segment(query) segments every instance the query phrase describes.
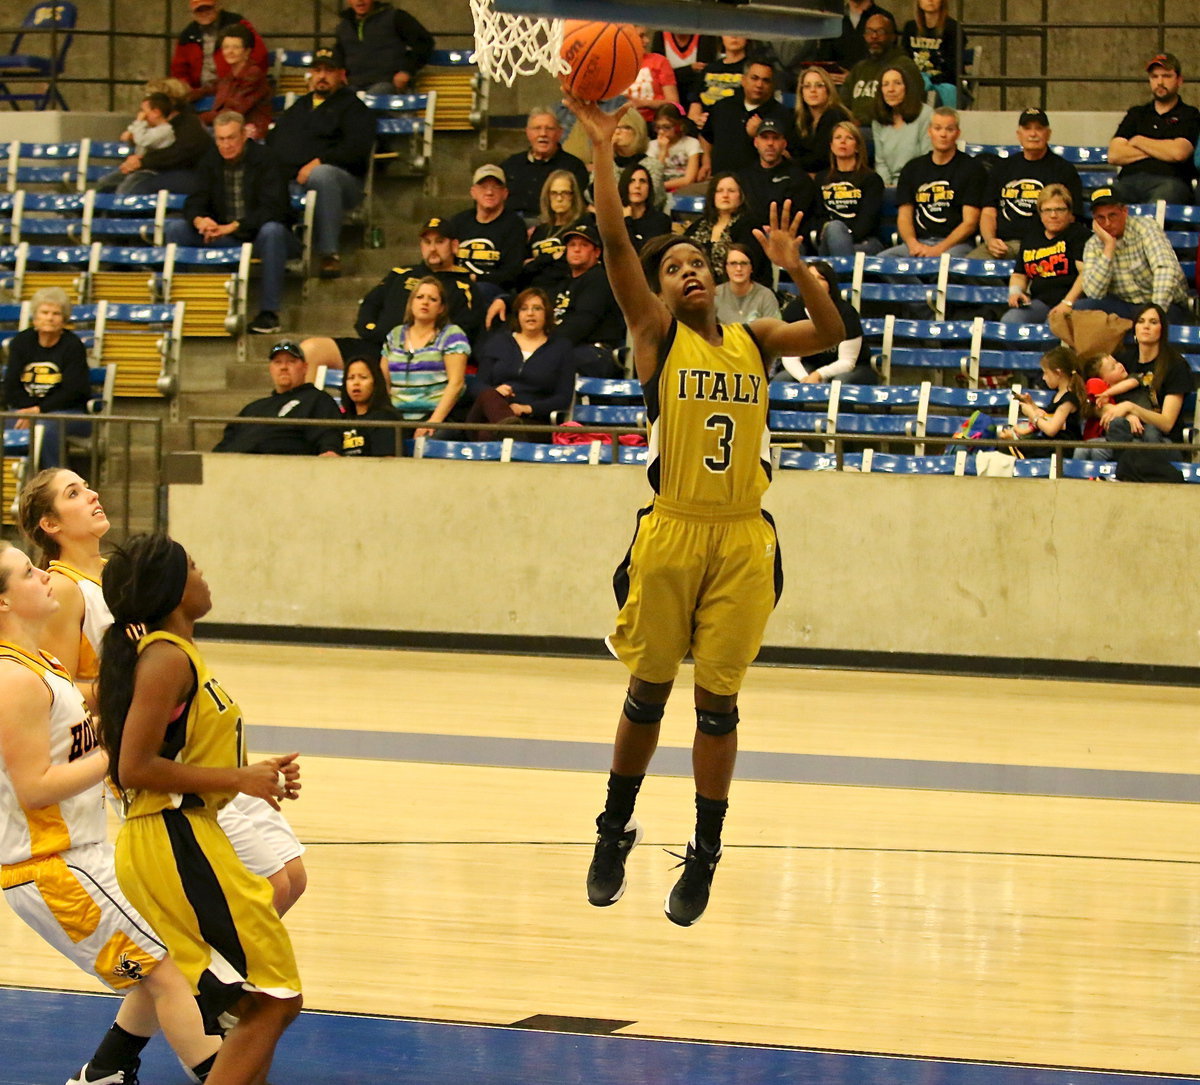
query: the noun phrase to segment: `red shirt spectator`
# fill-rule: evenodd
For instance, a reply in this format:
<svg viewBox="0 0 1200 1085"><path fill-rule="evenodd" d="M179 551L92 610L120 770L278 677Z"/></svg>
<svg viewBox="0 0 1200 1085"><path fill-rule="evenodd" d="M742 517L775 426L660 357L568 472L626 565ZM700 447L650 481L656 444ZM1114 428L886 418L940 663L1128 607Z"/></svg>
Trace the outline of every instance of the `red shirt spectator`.
<svg viewBox="0 0 1200 1085"><path fill-rule="evenodd" d="M653 123L656 109L666 102L679 103L679 96L675 71L664 56L650 51L651 33L645 25L635 27L641 37L644 50L642 64L637 77L624 94L639 110L648 123Z"/></svg>
<svg viewBox="0 0 1200 1085"><path fill-rule="evenodd" d="M220 30L233 23L239 23L246 27L254 37L254 43L250 56L251 63L265 72L271 67L265 43L251 23L238 13L222 10L220 0L190 0L193 21L183 30L177 42L172 59L170 75L186 83L192 89L191 100L215 93L217 79L229 74L229 66L222 57L217 44Z"/></svg>

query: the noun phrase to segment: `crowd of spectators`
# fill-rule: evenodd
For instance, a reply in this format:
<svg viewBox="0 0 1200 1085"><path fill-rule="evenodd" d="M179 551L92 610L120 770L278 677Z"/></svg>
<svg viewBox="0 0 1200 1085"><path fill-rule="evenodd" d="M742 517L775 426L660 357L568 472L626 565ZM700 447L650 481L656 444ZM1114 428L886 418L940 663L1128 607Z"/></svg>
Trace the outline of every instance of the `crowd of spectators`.
<svg viewBox="0 0 1200 1085"><path fill-rule="evenodd" d="M1130 109L1109 144L1109 162L1121 169L1116 184L1085 197L1077 169L1051 150L1051 120L1038 106L1022 110L1015 125L1019 155L979 160L962 151L958 113L964 36L942 0L916 0L904 25L872 0L847 0L840 37L808 46L640 30L646 49L635 83L605 108L631 103L613 137L619 190L635 247L674 228L705 247L713 268L723 322L797 312L773 290L773 270L756 238L776 204L801 215L809 255L960 256L1011 261L1008 306L990 316L1011 323L1040 323L1073 310L1097 309L1134 319L1154 306L1163 323L1189 320L1186 279L1163 230L1153 218L1129 214L1130 201L1191 202L1200 144L1200 112L1181 100L1182 65L1171 53L1156 54L1146 66L1151 99ZM274 394L247 407L251 416L328 408L311 384L319 370L343 370L342 409L365 420L414 419L459 424L464 434L490 434L515 421L546 421L568 406L575 376L618 376L626 332L603 267L603 249L589 209L590 166L564 148L563 112L547 105L528 112L525 150L475 168L459 212L428 219L417 233L421 263L395 267L361 299L351 334L284 340L270 353ZM187 194L184 216L167 224L167 240L190 245L252 245L261 264L260 307L250 331L280 332L285 264L295 250L289 194L318 192L314 242L324 278L340 275L339 235L344 215L361 201L375 122L356 92L404 92L432 52L433 39L415 18L384 0L348 0L331 47L314 51L308 92L273 117L264 41L251 23L216 0L189 0L193 20L179 36L169 78L152 82L125 135L136 152L97 187L124 193L167 189ZM781 361L776 379L875 381L858 314L841 302L848 337L825 358ZM293 443L287 450L362 455L397 451L386 430L362 427ZM217 447L279 451L289 440L275 428L242 426ZM704 193L703 212L682 227L669 216L672 197ZM43 355L57 343L47 315L34 319ZM897 242L888 244L887 189L894 190ZM37 381L17 385L9 367L10 395L36 396ZM834 295L840 290L829 264L816 264ZM780 87L795 87L794 109L778 100ZM197 115L191 103L211 95L212 107Z"/></svg>

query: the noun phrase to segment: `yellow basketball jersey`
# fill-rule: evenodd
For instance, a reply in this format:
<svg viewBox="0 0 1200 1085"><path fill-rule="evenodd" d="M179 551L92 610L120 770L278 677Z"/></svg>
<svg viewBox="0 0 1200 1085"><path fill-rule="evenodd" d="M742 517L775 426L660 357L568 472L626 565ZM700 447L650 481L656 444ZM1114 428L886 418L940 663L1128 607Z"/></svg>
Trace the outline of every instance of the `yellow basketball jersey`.
<svg viewBox="0 0 1200 1085"><path fill-rule="evenodd" d="M195 687L178 714L167 727L160 756L180 763L220 768L237 767L246 764L242 715L239 707L220 686L193 644L166 631L155 631L141 638L138 643L139 654L155 641L166 641L177 646L187 655L196 678ZM164 809L206 807L215 813L234 797L235 791L206 792L201 794L172 794L130 790L126 790L127 818L156 814Z"/></svg>
<svg viewBox="0 0 1200 1085"><path fill-rule="evenodd" d="M27 810L21 806L6 767L0 758L0 863L8 865L51 856L72 848L106 840L106 825L102 785L98 782L80 794L40 810ZM91 718L81 695L65 669L54 657L42 652L32 656L16 645L0 641L0 661L10 661L26 667L40 678L51 695L49 718L51 764L64 764L72 762L92 752L98 745Z"/></svg>
<svg viewBox="0 0 1200 1085"><path fill-rule="evenodd" d="M768 413L768 382L761 350L745 324L722 325L723 344L713 345L682 322L673 319L663 349L664 355L657 373L645 389L649 427L648 473L653 490L665 501L693 511L723 514L756 510L770 480Z"/></svg>
<svg viewBox="0 0 1200 1085"><path fill-rule="evenodd" d="M112 624L112 615L104 599L100 581L69 564L55 559L47 567L48 571L60 573L78 585L84 601L84 617L82 626L78 669L74 679L80 682L93 681L98 675L100 646L104 633Z"/></svg>

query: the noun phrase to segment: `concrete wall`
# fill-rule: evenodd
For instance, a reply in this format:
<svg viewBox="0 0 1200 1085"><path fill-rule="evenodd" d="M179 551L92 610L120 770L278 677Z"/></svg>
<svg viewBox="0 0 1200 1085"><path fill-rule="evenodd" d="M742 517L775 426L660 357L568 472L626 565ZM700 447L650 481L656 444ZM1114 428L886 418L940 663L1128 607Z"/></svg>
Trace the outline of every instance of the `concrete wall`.
<svg viewBox="0 0 1200 1085"><path fill-rule="evenodd" d="M766 501L779 525L788 587L767 631L767 644L784 648L944 654L1200 666L1200 602L1194 587L1200 535L1198 488L1025 480L890 477L831 473L780 472ZM170 531L194 553L212 585L216 603L211 622L498 635L602 638L615 615L609 575L628 547L636 508L650 496L642 470L623 467L209 456L202 457L203 484L170 486Z"/></svg>

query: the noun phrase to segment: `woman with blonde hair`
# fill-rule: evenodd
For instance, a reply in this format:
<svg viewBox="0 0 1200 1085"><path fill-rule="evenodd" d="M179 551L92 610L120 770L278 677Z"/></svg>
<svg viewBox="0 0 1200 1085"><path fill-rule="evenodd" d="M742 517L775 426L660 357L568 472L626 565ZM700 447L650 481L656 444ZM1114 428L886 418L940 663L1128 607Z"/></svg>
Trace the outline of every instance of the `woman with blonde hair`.
<svg viewBox="0 0 1200 1085"><path fill-rule="evenodd" d="M618 179L623 172L633 166L640 166L646 169L652 181L652 205L659 210L664 210L667 200L667 193L664 183L663 164L649 152L650 139L646 121L637 110L629 110L621 118L613 134L614 166Z"/></svg>
<svg viewBox="0 0 1200 1085"><path fill-rule="evenodd" d="M571 276L563 258L565 250L563 232L586 216L586 206L583 194L574 175L569 170L555 170L548 176L541 189L539 204L539 219L528 239L526 259L520 280L522 284L539 286L552 290L556 289Z"/></svg>
<svg viewBox="0 0 1200 1085"><path fill-rule="evenodd" d="M878 235L885 186L878 174L869 167L865 140L858 125L852 121L842 121L835 125L831 138L829 168L814 179L821 193L825 220L819 237L818 250L821 255L849 255L857 251L873 254L882 250L884 244Z"/></svg>
<svg viewBox="0 0 1200 1085"><path fill-rule="evenodd" d="M823 69L815 67L803 72L797 84L795 118L795 136L789 147L790 157L812 175L828 165L830 142L834 126L840 121L853 120L852 115L840 101L837 88L829 74Z"/></svg>
<svg viewBox="0 0 1200 1085"><path fill-rule="evenodd" d="M435 276L421 278L409 295L403 324L391 330L385 341L381 361L388 369L392 403L406 419L426 418L433 423L444 422L457 402L464 388L470 344L461 328L448 322L444 286ZM434 436L437 432L430 427L416 430L415 436Z"/></svg>

